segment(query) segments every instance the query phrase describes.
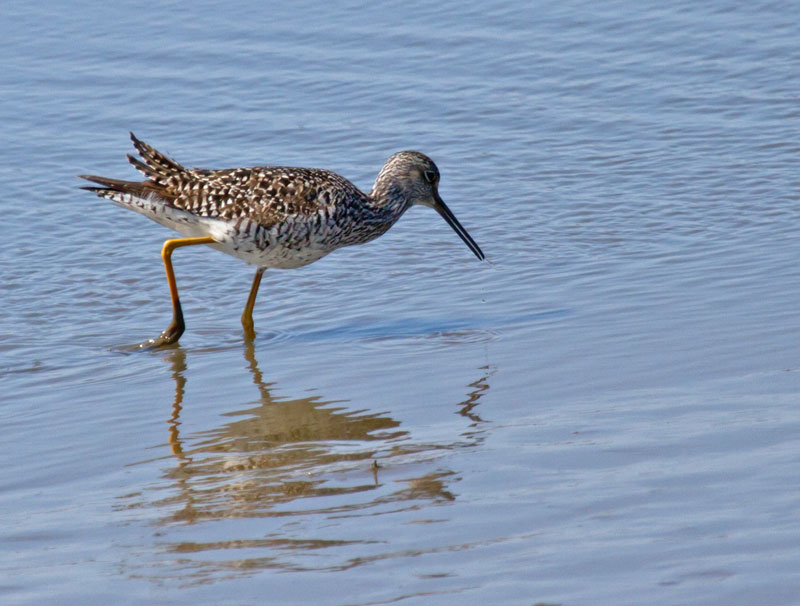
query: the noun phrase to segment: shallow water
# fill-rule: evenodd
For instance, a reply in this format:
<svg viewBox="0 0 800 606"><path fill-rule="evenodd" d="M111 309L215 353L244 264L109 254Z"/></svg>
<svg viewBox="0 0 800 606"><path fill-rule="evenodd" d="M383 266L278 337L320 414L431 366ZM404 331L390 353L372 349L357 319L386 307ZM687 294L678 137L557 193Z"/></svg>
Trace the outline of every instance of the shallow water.
<svg viewBox="0 0 800 606"><path fill-rule="evenodd" d="M301 3L288 8L166 3L120 7L71 2L6 8L0 24L0 139L5 243L0 249L0 400L3 438L0 447L0 599L4 604L185 603L453 604L796 604L800 589L800 457L798 202L800 27L781 4L716 2L651 5L572 3L395 4L384 6ZM182 249L174 255L188 328L177 349L130 353L125 346L156 335L169 322L169 299L158 252L169 231L78 189L78 172L130 178L128 129L188 165L219 168L270 163L322 167L338 171L366 190L390 153L413 147L433 156L442 173L441 194L488 256L480 263L430 209L414 209L376 243L337 252L305 269L266 273L256 310L257 340L245 344L238 322L253 270L215 251Z"/></svg>

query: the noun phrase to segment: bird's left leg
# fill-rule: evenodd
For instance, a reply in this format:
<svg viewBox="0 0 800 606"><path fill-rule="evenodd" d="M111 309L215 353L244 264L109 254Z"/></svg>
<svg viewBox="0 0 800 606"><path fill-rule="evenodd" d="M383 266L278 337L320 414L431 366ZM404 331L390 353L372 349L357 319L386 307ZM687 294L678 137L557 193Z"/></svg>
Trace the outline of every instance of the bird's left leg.
<svg viewBox="0 0 800 606"><path fill-rule="evenodd" d="M241 317L241 319L246 339L251 340L255 337L254 324L252 314L256 298L265 268L258 268L254 277L253 281L247 302Z"/></svg>

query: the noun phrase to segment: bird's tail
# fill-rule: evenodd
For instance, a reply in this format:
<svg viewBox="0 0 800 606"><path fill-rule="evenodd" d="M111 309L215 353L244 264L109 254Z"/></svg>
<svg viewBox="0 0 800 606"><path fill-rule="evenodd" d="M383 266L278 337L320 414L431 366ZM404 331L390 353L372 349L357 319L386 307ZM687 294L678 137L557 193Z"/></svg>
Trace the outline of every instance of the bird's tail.
<svg viewBox="0 0 800 606"><path fill-rule="evenodd" d="M146 182L138 182L115 179L93 175L78 175L78 177L92 182L97 185L85 186L81 188L92 192L102 197L124 205L129 203L131 197L146 198L157 192Z"/></svg>
<svg viewBox="0 0 800 606"><path fill-rule="evenodd" d="M81 178L91 181L97 185L82 187L102 197L124 205L130 205L132 198L148 199L156 196L164 202L169 203L170 197L167 193L168 189L166 182L170 177L186 175L187 170L182 166L139 139L131 131L130 136L134 146L142 159L141 161L128 153L127 157L130 163L149 179L142 182L115 179L93 175L77 175Z"/></svg>
<svg viewBox="0 0 800 606"><path fill-rule="evenodd" d="M129 156L131 163L149 178L143 181L129 181L93 175L77 175L83 179L92 182L92 185L81 187L103 198L108 199L120 205L143 215L188 237L211 235L217 234L221 238L227 237L227 223L210 218L200 217L190 212L175 207L173 203L175 195L168 182L171 176L187 176L188 170L138 139L131 132L131 137L144 162Z"/></svg>
<svg viewBox="0 0 800 606"><path fill-rule="evenodd" d="M175 176L184 175L188 172L186 168L146 143L140 140L131 132L130 136L134 146L144 162L129 154L127 156L128 161L138 170L147 177L156 183L162 184L165 180Z"/></svg>

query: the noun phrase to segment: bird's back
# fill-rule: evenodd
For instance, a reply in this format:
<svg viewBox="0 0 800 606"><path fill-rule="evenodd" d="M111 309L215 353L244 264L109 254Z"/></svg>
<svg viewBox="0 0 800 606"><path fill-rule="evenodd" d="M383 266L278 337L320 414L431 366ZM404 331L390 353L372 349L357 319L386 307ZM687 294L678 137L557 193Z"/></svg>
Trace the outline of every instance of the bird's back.
<svg viewBox="0 0 800 606"><path fill-rule="evenodd" d="M150 146L132 136L133 141L144 162L128 155L129 161L149 179L143 185L151 189L169 205L197 216L235 222L245 217L267 228L292 218L300 219L309 218L320 212L333 213L338 205L363 201L367 197L348 180L328 170L277 166L263 166L217 170L186 168L162 154Z"/></svg>
<svg viewBox="0 0 800 606"><path fill-rule="evenodd" d="M188 169L156 182L159 192L172 206L199 216L230 221L246 218L254 221L267 228L290 219L308 219L321 212L333 213L339 205L363 201L366 196L347 180L335 173L325 170L275 166L256 167L219 170Z"/></svg>

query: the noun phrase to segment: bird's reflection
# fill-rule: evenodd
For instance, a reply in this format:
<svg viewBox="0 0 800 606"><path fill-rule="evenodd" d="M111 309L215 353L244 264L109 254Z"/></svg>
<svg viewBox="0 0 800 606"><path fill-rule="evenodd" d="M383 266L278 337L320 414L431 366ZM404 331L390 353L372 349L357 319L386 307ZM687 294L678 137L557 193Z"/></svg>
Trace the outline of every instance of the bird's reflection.
<svg viewBox="0 0 800 606"><path fill-rule="evenodd" d="M177 456L182 455L182 449L179 432L180 421L179 419L185 392L186 379L185 375L186 365L186 358L185 351L181 348L177 348L171 352L170 359L172 370L172 375L175 385L175 391L172 414L168 421L169 427L169 442L173 454Z"/></svg>
<svg viewBox="0 0 800 606"><path fill-rule="evenodd" d="M257 361L253 343L249 342L243 347L248 369L260 396L257 406L225 414L235 419L214 429L192 435L188 448L181 434L181 415L186 387L186 352L179 348L171 351L169 357L175 389L171 415L169 419L169 445L179 464L166 472L179 488L178 493L161 504L181 502L184 507L172 515L170 519L191 522L201 518L265 515L277 504L291 502L298 498L359 492L376 488L378 477L371 466L377 448L388 442L402 439L408 433L399 429L399 422L385 415L351 411L317 396L292 400L277 399L272 396L270 383L265 382ZM353 479L336 487L331 487L330 474L353 474Z"/></svg>
<svg viewBox="0 0 800 606"><path fill-rule="evenodd" d="M445 503L458 499L451 485L459 477L456 471L442 467L442 454L459 448L474 447L482 442L488 424L476 413L482 396L488 390L493 368L482 368L480 378L470 384L471 391L454 412L470 421L449 443L426 443L417 441L388 414L351 409L346 403L325 401L319 396L288 400L274 397L275 386L264 380L256 355L255 344L252 340L242 347L246 366L259 395L254 406L223 415L231 419L217 428L182 436L181 419L189 374L186 350L177 347L166 354L174 384L174 397L168 422L168 442L174 463L163 471L167 486L157 486L158 499L148 502L162 512L158 524L167 526L234 519L279 518L285 520L287 516L342 516L365 510L370 515L388 506L394 511L419 507L421 503ZM294 542L294 537L277 534L268 539L260 538L208 542L180 541L167 544L169 553L194 553L225 548L263 548L268 545L305 550L343 544L340 540ZM286 561L273 555L249 564L258 567L286 567Z"/></svg>
<svg viewBox="0 0 800 606"><path fill-rule="evenodd" d="M486 422L472 410L477 407L481 398L489 388L489 378L494 374L495 369L488 365L481 368L484 373L481 378L469 384L469 387L474 388L469 393L467 399L460 403L460 407L459 414L470 419L473 423L473 427L477 427Z"/></svg>

